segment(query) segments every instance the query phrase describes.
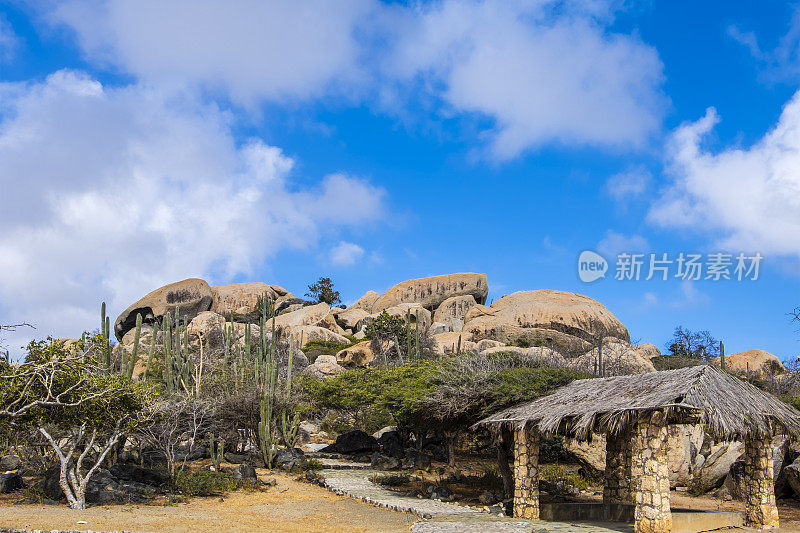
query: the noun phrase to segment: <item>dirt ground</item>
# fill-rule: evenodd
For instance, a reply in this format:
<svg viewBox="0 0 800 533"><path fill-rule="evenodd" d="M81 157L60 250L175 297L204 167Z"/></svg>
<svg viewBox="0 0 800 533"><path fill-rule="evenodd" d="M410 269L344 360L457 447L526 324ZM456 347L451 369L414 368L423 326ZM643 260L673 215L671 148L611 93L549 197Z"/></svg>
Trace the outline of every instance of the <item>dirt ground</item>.
<svg viewBox="0 0 800 533"><path fill-rule="evenodd" d="M338 496L320 487L296 481L294 476L278 474L269 476L277 479L278 485L263 492L236 492L225 495L222 502L219 497L194 497L187 503L164 505L145 505L135 504L96 506L82 511L71 510L65 505L13 504L20 499L19 495L4 495L0 500L0 528L41 529L73 529L102 531L201 532L210 531L333 532L407 532L417 518L406 514L382 509L342 496Z"/></svg>

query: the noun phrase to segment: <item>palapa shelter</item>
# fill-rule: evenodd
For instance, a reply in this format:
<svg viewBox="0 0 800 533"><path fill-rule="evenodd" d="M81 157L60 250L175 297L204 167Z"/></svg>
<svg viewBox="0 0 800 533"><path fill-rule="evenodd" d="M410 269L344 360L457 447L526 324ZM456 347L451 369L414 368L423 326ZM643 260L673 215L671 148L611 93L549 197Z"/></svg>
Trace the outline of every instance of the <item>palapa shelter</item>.
<svg viewBox="0 0 800 533"><path fill-rule="evenodd" d="M497 431L504 427L514 433L514 517L539 519L538 466L539 438L561 435L586 441L593 432L606 434L606 463L603 499L606 504L635 504L635 529L642 533L663 533L672 530L667 452L667 425L672 424L702 424L711 437L721 441L742 440L745 444L745 472L748 497L746 503L745 524L757 528L778 527L778 512L775 504L772 437L778 433L800 438L800 413L771 395L720 370L704 365L675 370L607 378L578 380L543 398L496 413L476 424Z"/></svg>

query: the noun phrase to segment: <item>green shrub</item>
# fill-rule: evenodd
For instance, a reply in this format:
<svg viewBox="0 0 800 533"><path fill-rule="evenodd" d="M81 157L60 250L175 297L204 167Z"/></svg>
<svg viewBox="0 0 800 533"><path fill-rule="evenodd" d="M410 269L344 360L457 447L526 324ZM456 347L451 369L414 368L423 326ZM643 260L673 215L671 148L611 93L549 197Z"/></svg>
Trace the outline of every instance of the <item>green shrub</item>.
<svg viewBox="0 0 800 533"><path fill-rule="evenodd" d="M312 364L319 355L334 355L338 352L344 349L352 346L360 341L356 339L347 338L351 341L347 343L338 343L334 341L330 341L316 340L306 343L302 350Z"/></svg>
<svg viewBox="0 0 800 533"><path fill-rule="evenodd" d="M373 483L379 485L383 485L392 487L406 484L410 482L410 477L405 474L377 474L370 477L369 480Z"/></svg>
<svg viewBox="0 0 800 533"><path fill-rule="evenodd" d="M319 460L312 458L303 458L299 463L299 468L303 471L319 471L323 469L323 464Z"/></svg>
<svg viewBox="0 0 800 533"><path fill-rule="evenodd" d="M569 492L569 487L573 487L579 490L586 490L588 483L586 479L576 472L568 469L565 466L557 464L549 464L540 469L540 479L554 485L557 489L561 487L564 493ZM553 493L553 488L549 490Z"/></svg>
<svg viewBox="0 0 800 533"><path fill-rule="evenodd" d="M175 482L175 489L182 494L197 496L207 496L216 495L238 489L241 484L229 474L221 472L217 472L209 470L201 469L202 470L186 471L179 473Z"/></svg>
<svg viewBox="0 0 800 533"><path fill-rule="evenodd" d="M661 356L652 358L651 361L656 369L657 371L666 370L671 370L695 366L705 364L703 360L698 358L693 357L673 356L663 355Z"/></svg>
<svg viewBox="0 0 800 533"><path fill-rule="evenodd" d="M479 467L482 472L479 477L478 483L481 487L493 492L502 492L504 486L503 484L503 480L498 467L495 463L480 462Z"/></svg>

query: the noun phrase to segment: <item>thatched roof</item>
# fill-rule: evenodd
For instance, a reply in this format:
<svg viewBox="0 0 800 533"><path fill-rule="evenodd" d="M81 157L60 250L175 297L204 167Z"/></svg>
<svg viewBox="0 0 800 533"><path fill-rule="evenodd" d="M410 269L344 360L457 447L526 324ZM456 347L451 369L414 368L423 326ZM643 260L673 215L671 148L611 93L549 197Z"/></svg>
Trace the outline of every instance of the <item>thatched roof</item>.
<svg viewBox="0 0 800 533"><path fill-rule="evenodd" d="M487 426L495 429L504 424L517 426L527 423L535 424L544 436L557 434L572 436L581 440L588 439L592 431L600 433L609 432L616 434L638 418L639 413L661 409L666 410L670 423L694 422L704 424L712 437L721 440L737 440L749 436L767 436L773 433L785 433L796 437L800 436L800 412L769 394L735 377L707 365L681 369L599 379L577 380L548 396L499 412L479 422L474 426Z"/></svg>

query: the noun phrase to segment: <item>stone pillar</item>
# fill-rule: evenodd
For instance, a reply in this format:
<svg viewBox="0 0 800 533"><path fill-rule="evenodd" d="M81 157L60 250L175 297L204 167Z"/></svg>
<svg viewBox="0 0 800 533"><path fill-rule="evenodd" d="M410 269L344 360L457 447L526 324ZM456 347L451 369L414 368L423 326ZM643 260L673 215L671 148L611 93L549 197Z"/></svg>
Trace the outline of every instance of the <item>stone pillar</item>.
<svg viewBox="0 0 800 533"><path fill-rule="evenodd" d="M538 466L539 444L539 435L537 430L527 427L515 429L514 438L514 485L513 514L514 518L539 519L539 472Z"/></svg>
<svg viewBox="0 0 800 533"><path fill-rule="evenodd" d="M605 479L603 497L603 502L607 504L616 503L628 504L633 502L632 477L631 469L632 461L631 447L632 435L631 431L624 431L616 435L606 434L606 463L604 475Z"/></svg>
<svg viewBox="0 0 800 533"><path fill-rule="evenodd" d="M656 411L641 416L633 436L632 465L633 482L635 493L635 533L669 533L672 529L672 521L670 507L670 487L667 448L668 432L664 412Z"/></svg>
<svg viewBox="0 0 800 533"><path fill-rule="evenodd" d="M771 438L753 438L745 440L745 482L746 498L745 525L756 529L779 528L779 518L775 500L774 481L774 452Z"/></svg>

